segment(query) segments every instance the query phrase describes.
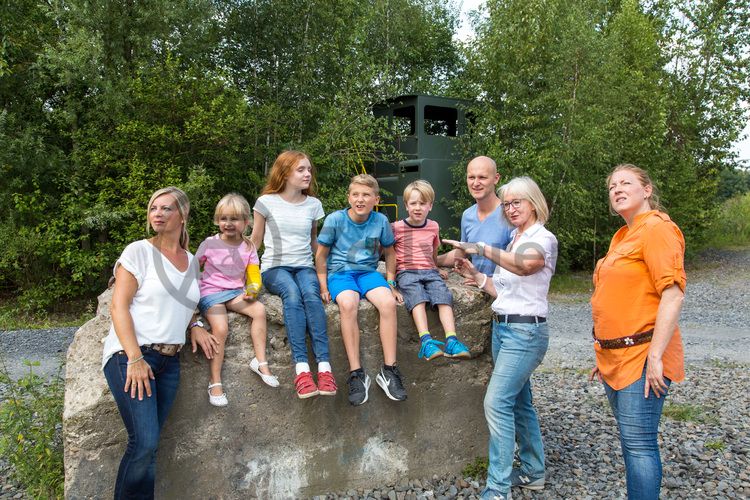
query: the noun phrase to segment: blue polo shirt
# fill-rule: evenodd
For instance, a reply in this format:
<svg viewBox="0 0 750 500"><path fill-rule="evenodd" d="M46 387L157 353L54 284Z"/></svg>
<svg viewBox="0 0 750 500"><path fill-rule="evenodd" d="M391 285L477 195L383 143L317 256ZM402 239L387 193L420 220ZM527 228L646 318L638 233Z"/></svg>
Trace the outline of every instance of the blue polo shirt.
<svg viewBox="0 0 750 500"><path fill-rule="evenodd" d="M395 240L390 224L386 216L375 211L371 212L367 220L361 223L355 223L349 216L346 208L332 213L326 219L318 237L318 243L330 248L327 264L329 274L344 271L376 271L382 247L389 247L393 245Z"/></svg>
<svg viewBox="0 0 750 500"><path fill-rule="evenodd" d="M463 212L461 220L461 230L460 241L475 243L481 241L495 248L506 249L511 240L511 233L513 229L504 218L502 203L488 216L482 222L478 218L478 205L474 204ZM494 274L496 264L484 257L472 255L472 263L479 271L490 277Z"/></svg>

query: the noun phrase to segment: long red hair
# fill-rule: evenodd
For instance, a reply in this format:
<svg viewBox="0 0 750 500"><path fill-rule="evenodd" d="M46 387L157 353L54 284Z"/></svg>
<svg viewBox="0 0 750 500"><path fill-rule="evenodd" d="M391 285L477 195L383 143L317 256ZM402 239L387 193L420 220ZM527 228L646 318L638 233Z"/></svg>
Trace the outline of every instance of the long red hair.
<svg viewBox="0 0 750 500"><path fill-rule="evenodd" d="M306 159L310 162L312 169L312 178L309 187L301 191L304 195L315 196L316 188L315 169L309 156L305 152L294 150L288 150L281 153L275 160L268 177L267 183L264 187L261 194L274 194L282 192L285 189L286 181L293 170L302 159Z"/></svg>

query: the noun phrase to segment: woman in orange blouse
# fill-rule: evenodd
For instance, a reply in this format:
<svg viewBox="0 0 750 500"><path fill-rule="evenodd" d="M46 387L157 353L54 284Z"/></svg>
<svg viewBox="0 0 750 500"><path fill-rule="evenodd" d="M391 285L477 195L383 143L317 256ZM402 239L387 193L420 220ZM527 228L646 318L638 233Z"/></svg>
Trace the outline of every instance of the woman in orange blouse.
<svg viewBox="0 0 750 500"><path fill-rule="evenodd" d="M657 438L663 403L670 383L684 380L683 348L678 325L686 281L683 263L685 243L681 231L661 209L655 189L647 173L634 165L618 165L607 179L610 207L627 222L613 237L607 255L598 262L593 277L595 289L591 301L594 326L593 334L597 361L590 378L597 377L603 384L618 426L626 470L628 499L659 499L662 471Z"/></svg>

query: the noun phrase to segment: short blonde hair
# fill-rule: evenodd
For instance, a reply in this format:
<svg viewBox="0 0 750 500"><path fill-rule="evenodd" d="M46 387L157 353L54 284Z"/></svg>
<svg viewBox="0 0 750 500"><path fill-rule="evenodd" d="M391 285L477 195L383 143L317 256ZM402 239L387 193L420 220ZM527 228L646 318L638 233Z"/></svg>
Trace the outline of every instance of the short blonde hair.
<svg viewBox="0 0 750 500"><path fill-rule="evenodd" d="M222 198L218 203L215 209L214 218L214 224L218 225L220 216L224 214L241 216L246 222L251 222L251 210L248 202L245 197L237 193L229 193Z"/></svg>
<svg viewBox="0 0 750 500"><path fill-rule="evenodd" d="M185 192L174 186L169 186L158 190L153 193L147 205L146 218L146 235L150 234L151 227L149 220L149 215L150 209L155 200L159 197L166 194L171 195L175 200L176 205L183 222L179 242L180 246L184 249L188 251L189 239L187 228L190 206L189 199Z"/></svg>
<svg viewBox="0 0 750 500"><path fill-rule="evenodd" d="M545 197L534 180L527 176L522 176L514 178L499 188L498 195L503 202L506 195L513 194L529 201L532 205L536 214L536 218L539 223L545 224L549 218L549 209ZM506 220L510 222L507 211L503 210L503 214Z"/></svg>
<svg viewBox="0 0 750 500"><path fill-rule="evenodd" d="M434 203L435 198L435 194L434 190L429 182L424 180L416 180L405 187L403 194L404 204L406 204L414 191L418 192L423 202L431 204Z"/></svg>
<svg viewBox="0 0 750 500"><path fill-rule="evenodd" d="M379 185L376 179L372 176L368 174L358 174L351 179L349 187L349 191L351 191L351 186L355 184L363 185L372 189L376 195L379 195Z"/></svg>
<svg viewBox="0 0 750 500"><path fill-rule="evenodd" d="M220 218L223 214L230 215L236 215L242 217L247 224L245 230L252 226L251 210L246 198L238 193L229 193L222 198L217 204L214 215L214 224L219 226ZM252 244L249 236L243 233L241 236L249 248Z"/></svg>

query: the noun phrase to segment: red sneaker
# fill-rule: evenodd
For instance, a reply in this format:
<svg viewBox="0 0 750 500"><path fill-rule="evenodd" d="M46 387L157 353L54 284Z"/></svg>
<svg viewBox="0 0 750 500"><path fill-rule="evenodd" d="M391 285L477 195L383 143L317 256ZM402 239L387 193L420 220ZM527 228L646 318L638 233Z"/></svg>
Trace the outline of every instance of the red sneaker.
<svg viewBox="0 0 750 500"><path fill-rule="evenodd" d="M337 392L337 386L334 378L333 373L326 371L318 373L318 381L319 393L322 395L335 396Z"/></svg>
<svg viewBox="0 0 750 500"><path fill-rule="evenodd" d="M308 398L316 396L320 393L316 385L310 372L309 371L298 374L294 381L298 397L302 399Z"/></svg>

